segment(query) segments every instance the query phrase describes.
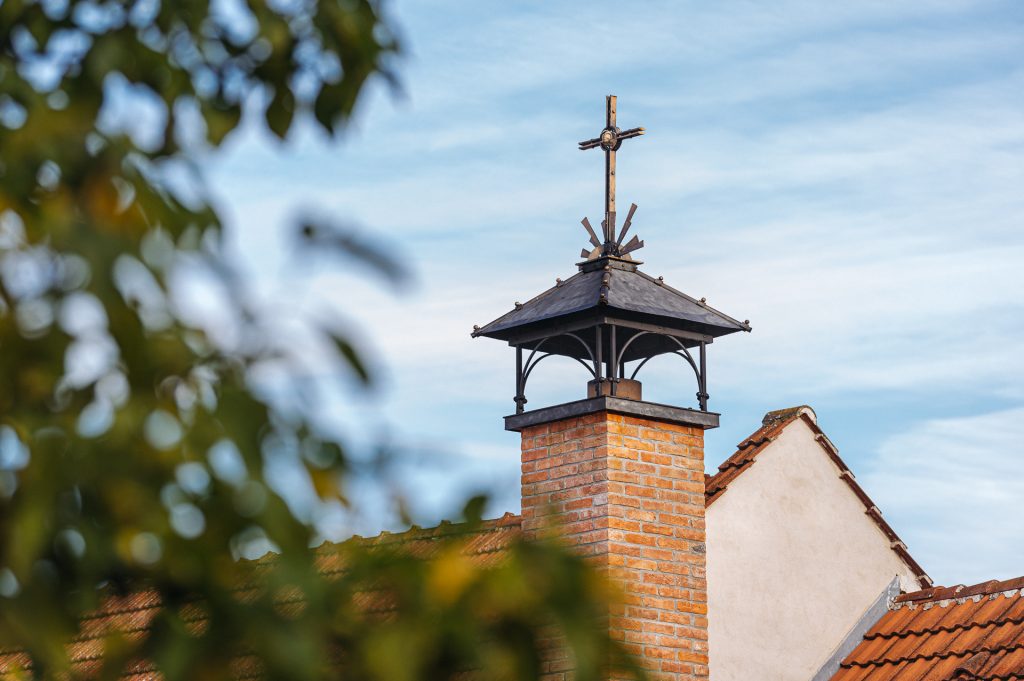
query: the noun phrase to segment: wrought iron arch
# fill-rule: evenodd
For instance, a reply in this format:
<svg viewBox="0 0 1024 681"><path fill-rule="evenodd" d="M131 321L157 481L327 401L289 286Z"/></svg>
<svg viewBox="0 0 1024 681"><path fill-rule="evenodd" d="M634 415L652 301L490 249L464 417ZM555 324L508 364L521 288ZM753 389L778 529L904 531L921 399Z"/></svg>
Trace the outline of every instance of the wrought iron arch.
<svg viewBox="0 0 1024 681"><path fill-rule="evenodd" d="M638 338L645 335L655 335L669 339L679 346L679 350L674 350L668 353L661 354L675 354L685 359L694 372L698 386L697 398L702 411L707 411L707 401L709 397L706 387L706 362L705 358L706 346L705 342L700 343L700 367L689 350L679 339L670 335L644 331L634 335L623 345L616 358L616 362L624 377L625 366L622 360L628 347ZM642 367L653 358L662 355L652 355L643 359L634 369L629 380L634 380Z"/></svg>
<svg viewBox="0 0 1024 681"><path fill-rule="evenodd" d="M634 334L622 347L619 351L616 358L616 363L617 367L624 367L622 360L626 351L633 342L639 338L646 335L662 335L646 331L641 331L641 332Z"/></svg>
<svg viewBox="0 0 1024 681"><path fill-rule="evenodd" d="M522 347L517 347L517 364L516 395L514 399L516 404L516 413L522 413L527 400L525 393L526 384L534 368L544 359L553 355L553 353L544 353L534 359L537 353L548 340L562 336L566 336L574 339L582 345L592 363L595 363L594 354L589 345L579 336L570 332L565 332L541 339L531 350L524 364L522 360ZM569 357L584 366L595 379L597 375L595 370L580 358L576 357Z"/></svg>

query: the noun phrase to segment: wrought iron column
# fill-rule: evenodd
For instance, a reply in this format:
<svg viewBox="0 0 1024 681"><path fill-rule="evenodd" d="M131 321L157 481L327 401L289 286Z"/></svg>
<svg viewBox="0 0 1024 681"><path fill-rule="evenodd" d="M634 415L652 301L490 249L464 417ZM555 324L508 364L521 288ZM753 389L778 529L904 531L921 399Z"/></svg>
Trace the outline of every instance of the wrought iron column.
<svg viewBox="0 0 1024 681"><path fill-rule="evenodd" d="M602 325L598 324L595 328L596 334L596 344L595 346L596 352L594 360L595 368L595 379L596 383L595 392L596 396L600 396L603 394L602 385L603 362L602 347L603 338L602 337Z"/></svg>
<svg viewBox="0 0 1024 681"><path fill-rule="evenodd" d="M516 349L516 393L514 399L516 406L516 414L524 412L524 406L527 401L524 392L524 385L522 348L517 346Z"/></svg>
<svg viewBox="0 0 1024 681"><path fill-rule="evenodd" d="M706 373L707 369L706 358L706 342L700 341L700 355L699 360L700 364L699 387L699 391L697 395L701 411L707 411L707 406L709 395L707 392L707 380Z"/></svg>
<svg viewBox="0 0 1024 681"><path fill-rule="evenodd" d="M610 392L613 397L617 394L618 374L617 362L618 364L617 346L616 325L612 324L610 327L610 356L608 362L609 365L607 374L610 382Z"/></svg>

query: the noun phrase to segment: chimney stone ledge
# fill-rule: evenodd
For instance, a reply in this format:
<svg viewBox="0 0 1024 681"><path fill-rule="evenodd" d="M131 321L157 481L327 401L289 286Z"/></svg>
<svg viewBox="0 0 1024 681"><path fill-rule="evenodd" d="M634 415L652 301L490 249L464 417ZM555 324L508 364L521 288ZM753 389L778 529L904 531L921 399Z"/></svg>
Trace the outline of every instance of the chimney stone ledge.
<svg viewBox="0 0 1024 681"><path fill-rule="evenodd" d="M640 417L700 428L706 430L718 427L720 414L716 413L649 402L621 398L605 395L546 407L504 417L505 430L519 432L528 427L592 413L604 411L620 414Z"/></svg>

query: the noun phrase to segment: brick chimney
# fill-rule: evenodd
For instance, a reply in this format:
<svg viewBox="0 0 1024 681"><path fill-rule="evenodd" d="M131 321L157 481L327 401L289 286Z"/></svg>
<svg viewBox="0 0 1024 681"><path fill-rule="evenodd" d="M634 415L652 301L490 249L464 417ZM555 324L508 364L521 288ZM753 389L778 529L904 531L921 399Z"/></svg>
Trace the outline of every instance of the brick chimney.
<svg viewBox="0 0 1024 681"><path fill-rule="evenodd" d="M689 410L662 407L668 418L601 411L536 423L522 428L522 512L524 533L554 532L608 572L624 594L624 601L609 617L612 637L622 642L652 674L652 678L676 681L708 678L708 645L703 442L703 427ZM561 673L572 664L562 655L548 662L552 681L562 681Z"/></svg>
<svg viewBox="0 0 1024 681"><path fill-rule="evenodd" d="M605 155L605 211L599 235L586 217L581 221L589 239L576 273L483 326L475 326L471 336L494 338L515 348L515 413L505 418L505 428L522 433L522 526L526 532L556 531L619 582L626 597L622 610L609 614L612 635L622 641L652 673L653 678L668 681L708 679L703 431L719 425L719 415L709 410L707 350L715 340L751 328L748 321L741 322L710 306L705 299L692 297L641 271L634 255L645 243L635 235L626 240L637 208L633 203L619 229L616 220L616 153L623 141L643 135L644 128L620 129L617 125L617 99L610 94L606 100L606 124L599 136L579 143L580 150L601 148ZM589 372L584 399L527 411L527 384L540 362L551 355L576 361ZM643 401L639 372L656 356L679 356L694 371L696 410ZM564 681L571 664L566 658L549 660L550 681Z"/></svg>

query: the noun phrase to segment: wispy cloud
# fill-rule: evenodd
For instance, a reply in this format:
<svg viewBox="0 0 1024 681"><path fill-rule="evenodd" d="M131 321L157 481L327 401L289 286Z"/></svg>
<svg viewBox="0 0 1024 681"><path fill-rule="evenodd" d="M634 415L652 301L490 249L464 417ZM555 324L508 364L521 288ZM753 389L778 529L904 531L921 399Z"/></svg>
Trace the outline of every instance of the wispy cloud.
<svg viewBox="0 0 1024 681"><path fill-rule="evenodd" d="M620 155L619 201L640 203L634 229L649 245L639 253L647 271L755 325L753 335L722 339L711 348L711 388L718 409L765 399L773 406L830 398L846 406L829 421L857 424L871 395L883 394L918 404L899 429L924 439L939 425L914 421L934 408L933 395L954 395L974 414L1023 404L1024 248L1024 17L1019 3L963 1L822 3L793 0L772 5L739 0L717 3L648 3L625 11L611 3L445 4L396 8L409 33L410 57L405 70L408 98L397 104L376 92L342 148L309 134L282 148L260 137L242 137L212 166L234 228L234 244L262 294L288 310L311 309L360 327L387 367L385 387L372 407L409 441L466 443L516 462L516 439L499 428L511 404L512 353L498 342L469 339L469 331L573 272L572 261L585 241L578 219L601 210L600 155L575 151L575 143L600 129L604 94L618 93L620 120L649 130ZM289 262L282 225L305 205L326 209L395 241L412 257L418 283L414 293L397 297L352 272L312 271ZM575 366L549 364L534 379L533 403L577 397L583 385ZM645 390L678 403L693 397L686 373L667 365L647 375ZM889 443L870 475L908 483ZM957 436L970 448L1007 448L964 426ZM924 534L911 548L939 555L942 538ZM484 468L460 462L466 480L485 479ZM878 502L892 515L898 487ZM735 442L757 423L735 423ZM514 489L514 465L501 478ZM444 497L444 479L430 494Z"/></svg>
<svg viewBox="0 0 1024 681"><path fill-rule="evenodd" d="M915 556L938 583L955 584L1016 577L1024 573L1024 526L1019 522L1021 502L1024 496L1024 409L1020 408L958 418L925 421L887 439L861 481L900 532Z"/></svg>

